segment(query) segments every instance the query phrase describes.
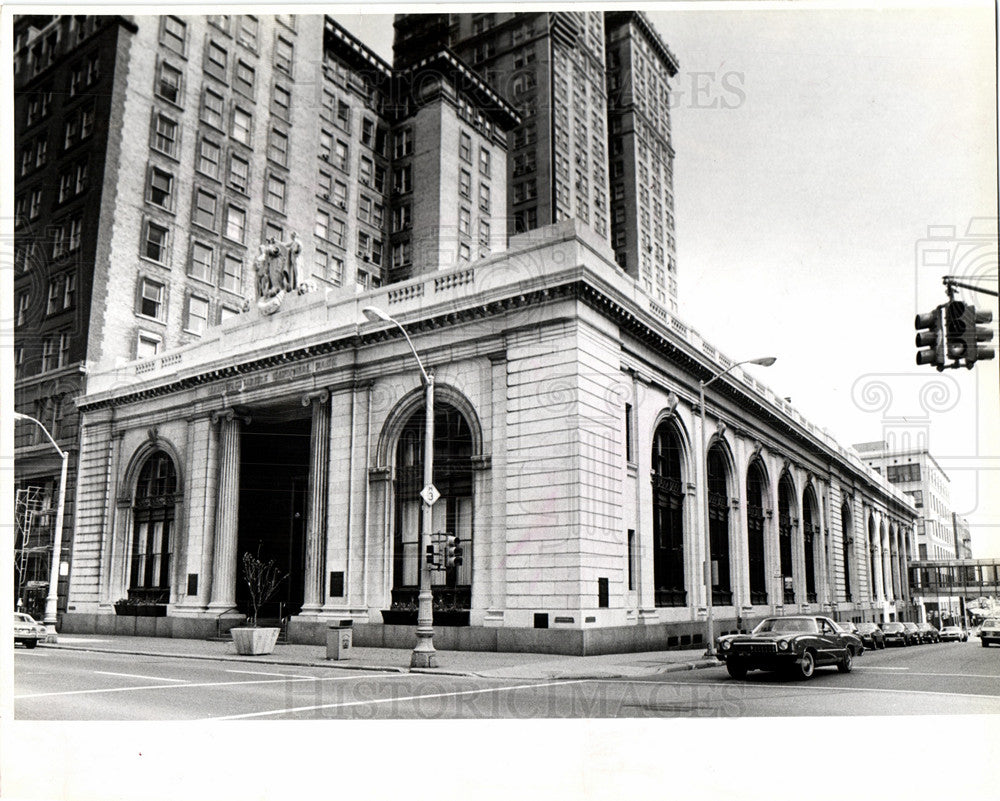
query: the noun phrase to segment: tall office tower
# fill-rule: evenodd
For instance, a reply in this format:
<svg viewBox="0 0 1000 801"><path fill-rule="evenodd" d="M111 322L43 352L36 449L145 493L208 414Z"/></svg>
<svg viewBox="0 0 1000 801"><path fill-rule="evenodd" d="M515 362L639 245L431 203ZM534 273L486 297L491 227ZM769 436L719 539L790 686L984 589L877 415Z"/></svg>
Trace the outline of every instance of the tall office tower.
<svg viewBox="0 0 1000 801"><path fill-rule="evenodd" d="M482 75L492 88L515 108L522 121L509 134L507 216L512 222L510 233L518 233L576 216L605 239L609 239L608 179L604 25L602 12L488 13L449 15L398 15L395 20L394 65L404 68L446 45Z"/></svg>
<svg viewBox="0 0 1000 801"><path fill-rule="evenodd" d="M612 242L617 263L641 284L649 296L673 312L677 312L677 281L673 181L674 151L672 145L669 79L677 73L678 61L641 11L605 13L608 78L608 110L610 134L610 168L612 228Z"/></svg>
<svg viewBox="0 0 1000 801"><path fill-rule="evenodd" d="M115 189L104 178L120 171L115 144L120 137L121 100L127 75L129 49L137 26L122 16L67 16L33 15L14 18L14 126L15 130L14 309L15 409L40 421L69 458L63 530L63 561L69 560L77 470L78 415L73 400L82 388L90 333L95 264L107 259L107 239L102 234L103 211ZM40 426L24 421L15 427L16 487L21 495L37 500L30 516L18 519L31 529L32 542L49 551L55 535L55 517L61 460ZM18 587L18 596L35 615L43 611L49 573L48 566L40 570L45 586ZM60 579L59 597L65 598L64 579Z"/></svg>

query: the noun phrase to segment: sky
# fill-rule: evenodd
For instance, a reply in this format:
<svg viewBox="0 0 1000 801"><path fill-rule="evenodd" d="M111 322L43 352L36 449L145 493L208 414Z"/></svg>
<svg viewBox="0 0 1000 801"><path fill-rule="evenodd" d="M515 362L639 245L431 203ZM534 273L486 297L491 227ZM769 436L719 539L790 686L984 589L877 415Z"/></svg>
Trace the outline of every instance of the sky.
<svg viewBox="0 0 1000 801"><path fill-rule="evenodd" d="M684 4L643 6L682 67L674 80L675 215L677 226L679 315L732 359L776 355L772 368L754 368L755 375L844 445L884 439L925 444L949 477L952 509L969 520L975 558L1000 557L1000 359L942 373L915 364L914 317L946 301L942 275L991 276L975 283L997 291L997 202L995 46L993 4L898 5L880 9L760 3ZM391 60L391 16L332 14L386 59ZM994 312L993 330L1000 316L995 298L963 291L960 298Z"/></svg>

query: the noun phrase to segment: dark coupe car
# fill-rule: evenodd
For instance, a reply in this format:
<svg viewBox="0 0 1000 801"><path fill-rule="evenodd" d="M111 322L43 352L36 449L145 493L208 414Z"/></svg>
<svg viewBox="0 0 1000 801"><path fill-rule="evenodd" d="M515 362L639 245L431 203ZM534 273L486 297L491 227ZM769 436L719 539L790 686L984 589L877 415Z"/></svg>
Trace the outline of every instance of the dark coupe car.
<svg viewBox="0 0 1000 801"><path fill-rule="evenodd" d="M865 646L857 630L857 626L851 621L836 621L836 626L844 633L848 640L852 652L852 656L856 657L861 655L864 651Z"/></svg>
<svg viewBox="0 0 1000 801"><path fill-rule="evenodd" d="M836 665L841 672L849 672L853 665L853 635L842 631L833 620L827 617L803 615L765 618L750 634L725 635L719 638L717 657L724 662L731 677L742 680L750 670L787 671L802 679L810 678L817 666Z"/></svg>
<svg viewBox="0 0 1000 801"><path fill-rule="evenodd" d="M912 644L922 644L926 641L923 634L918 627L916 623L912 622L903 622L902 624L910 635Z"/></svg>
<svg viewBox="0 0 1000 801"><path fill-rule="evenodd" d="M941 641L940 632L936 627L929 623L925 622L916 625L921 635L922 641L926 643L937 643Z"/></svg>
<svg viewBox="0 0 1000 801"><path fill-rule="evenodd" d="M881 626L886 646L893 645L908 646L918 642L914 635L901 622L886 622Z"/></svg>
<svg viewBox="0 0 1000 801"><path fill-rule="evenodd" d="M884 649L886 646L885 636L880 628L873 622L863 622L856 625L856 633L861 639L865 647L874 649Z"/></svg>

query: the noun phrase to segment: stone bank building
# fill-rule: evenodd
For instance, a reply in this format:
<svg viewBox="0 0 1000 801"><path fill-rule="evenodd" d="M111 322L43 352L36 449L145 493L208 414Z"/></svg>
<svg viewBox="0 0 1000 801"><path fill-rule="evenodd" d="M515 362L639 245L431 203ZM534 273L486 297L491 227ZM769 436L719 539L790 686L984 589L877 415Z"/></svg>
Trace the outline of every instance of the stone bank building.
<svg viewBox="0 0 1000 801"><path fill-rule="evenodd" d="M702 644L709 591L718 632L747 626L769 613L817 612L855 621L912 617L905 572L913 547L915 510L909 498L738 366L707 389L707 459L700 459L699 383L735 364L618 269L611 245L574 219L512 237L506 251L350 296L327 289L288 295L274 314L255 307L211 329L197 342L89 376L80 408L80 474L71 578L63 631L126 631L185 637L213 636L240 622L248 606L238 567L244 551L275 559L288 576L266 616L286 620L289 641L323 643L328 622L352 619L357 644L413 645L420 550L424 397L419 367L397 326L365 319L362 308L379 307L403 325L436 385L433 529L458 534L466 550L461 566L433 572L436 647L590 653ZM705 588L705 556L712 560L712 587ZM708 484L708 520L700 500Z"/></svg>

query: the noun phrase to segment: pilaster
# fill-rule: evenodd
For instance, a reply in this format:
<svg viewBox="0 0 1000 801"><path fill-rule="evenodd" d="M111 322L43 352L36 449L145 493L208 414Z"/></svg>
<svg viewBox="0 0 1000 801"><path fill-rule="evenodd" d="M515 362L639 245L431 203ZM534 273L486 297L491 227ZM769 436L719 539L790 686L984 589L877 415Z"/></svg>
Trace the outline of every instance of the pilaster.
<svg viewBox="0 0 1000 801"><path fill-rule="evenodd" d="M235 609L235 586L237 566L238 523L240 471L240 442L241 426L249 423L250 418L231 408L212 414L212 420L219 425L219 473L216 515L216 532L213 551L211 600L207 610L219 615Z"/></svg>
<svg viewBox="0 0 1000 801"><path fill-rule="evenodd" d="M311 408L310 453L305 541L303 603L300 613L305 615L318 613L323 602L325 585L325 557L328 521L327 511L328 473L330 461L330 431L331 407L329 392L325 389L304 395L301 400L302 405ZM353 433L353 418L350 429ZM346 514L342 519L347 520Z"/></svg>

